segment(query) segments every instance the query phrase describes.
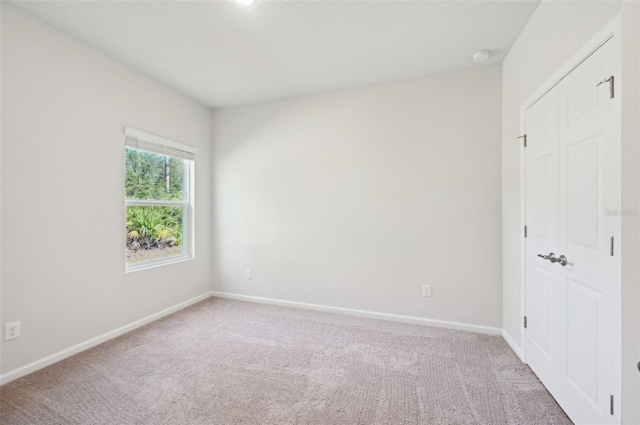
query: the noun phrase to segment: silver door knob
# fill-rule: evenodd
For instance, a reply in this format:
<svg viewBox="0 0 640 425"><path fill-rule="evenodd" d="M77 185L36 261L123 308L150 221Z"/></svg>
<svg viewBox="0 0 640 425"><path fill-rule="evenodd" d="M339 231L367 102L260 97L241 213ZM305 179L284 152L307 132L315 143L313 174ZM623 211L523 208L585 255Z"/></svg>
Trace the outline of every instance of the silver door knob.
<svg viewBox="0 0 640 425"><path fill-rule="evenodd" d="M552 262L553 263L556 258L554 253L549 253L548 255L538 254L537 256L544 259L544 260L548 260Z"/></svg>
<svg viewBox="0 0 640 425"><path fill-rule="evenodd" d="M559 256L561 257L556 257L554 253L549 253L548 255L538 254L537 256L544 259L544 260L548 260L552 263L558 263L563 266L565 266L568 264L568 260L566 256L564 255Z"/></svg>

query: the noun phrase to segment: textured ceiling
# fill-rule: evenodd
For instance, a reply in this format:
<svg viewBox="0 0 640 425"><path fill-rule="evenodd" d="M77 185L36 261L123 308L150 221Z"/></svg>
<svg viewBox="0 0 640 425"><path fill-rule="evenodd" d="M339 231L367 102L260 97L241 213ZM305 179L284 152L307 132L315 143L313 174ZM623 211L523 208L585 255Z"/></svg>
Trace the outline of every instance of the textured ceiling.
<svg viewBox="0 0 640 425"><path fill-rule="evenodd" d="M231 1L23 1L12 2L16 7L155 79L211 107L221 107L399 79L478 66L472 62L471 55L479 49L491 49L497 54L489 63L500 62L537 6L537 1L278 1L259 0L251 7L241 6Z"/></svg>

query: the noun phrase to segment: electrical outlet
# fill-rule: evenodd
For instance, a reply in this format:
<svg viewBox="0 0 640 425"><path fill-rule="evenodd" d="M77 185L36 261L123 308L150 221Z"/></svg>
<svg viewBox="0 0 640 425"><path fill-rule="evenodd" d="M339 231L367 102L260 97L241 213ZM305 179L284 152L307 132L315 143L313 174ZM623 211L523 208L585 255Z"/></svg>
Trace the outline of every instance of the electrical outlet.
<svg viewBox="0 0 640 425"><path fill-rule="evenodd" d="M19 321L5 324L5 341L11 340L20 337L20 322Z"/></svg>
<svg viewBox="0 0 640 425"><path fill-rule="evenodd" d="M423 297L431 297L431 286L429 285L423 285L422 291Z"/></svg>
<svg viewBox="0 0 640 425"><path fill-rule="evenodd" d="M248 269L246 270L245 271L245 279L247 280L251 280L251 271L252 270Z"/></svg>

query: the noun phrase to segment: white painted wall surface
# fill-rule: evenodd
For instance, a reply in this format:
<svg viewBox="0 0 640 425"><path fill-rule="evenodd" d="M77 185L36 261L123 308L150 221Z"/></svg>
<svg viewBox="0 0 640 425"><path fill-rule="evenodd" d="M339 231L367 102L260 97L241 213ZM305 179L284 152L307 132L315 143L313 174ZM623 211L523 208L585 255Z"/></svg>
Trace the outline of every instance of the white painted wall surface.
<svg viewBox="0 0 640 425"><path fill-rule="evenodd" d="M623 424L640 424L640 372L638 368L640 360L640 215L622 217L622 318L623 322L622 333L623 348L622 355L622 406ZM622 67L623 87L621 91L623 112L622 120L622 208L640 211L640 197L638 191L640 184L640 107L640 97L638 93L640 89L640 2L631 2L623 1L621 7L623 34L623 56Z"/></svg>
<svg viewBox="0 0 640 425"><path fill-rule="evenodd" d="M520 219L520 141L515 139L520 133L520 108L524 101L608 22L621 12L623 28L623 69L624 87L622 103L626 113L623 117L622 139L623 160L622 169L623 208L638 208L638 139L637 134L638 94L638 6L637 2L604 1L600 2L542 1L506 58L503 64L502 109L502 205L503 305L504 329L512 341L519 343L522 335L522 319L520 283L521 276L520 263L521 256L520 241L522 234ZM623 218L623 289L623 401L623 423L640 424L639 399L639 375L635 367L640 349L640 329L638 325L638 278L638 218Z"/></svg>
<svg viewBox="0 0 640 425"><path fill-rule="evenodd" d="M211 286L210 213L211 175L210 110L164 87L3 3L2 24L2 153L1 157L2 207L2 322L21 320L22 337L2 344L2 369L4 373L209 291ZM196 168L196 260L125 274L124 269L124 183L123 126L130 126L195 146L199 153Z"/></svg>
<svg viewBox="0 0 640 425"><path fill-rule="evenodd" d="M637 390L635 396L636 397L635 402L630 396L630 402L636 404L638 412L636 412L638 421L640 422L640 382L637 385ZM638 344L636 356L638 360L638 364L637 365L640 373L640 344ZM637 18L637 28L640 28L640 9L638 9ZM638 329L640 329L640 308L638 308L637 316L638 322ZM640 307L640 288L638 288L638 304ZM637 195L640 200L640 183L637 186L638 191ZM638 99L640 99L640 84L638 84ZM640 240L640 225L636 233ZM640 43L639 41L638 50L638 58L640 58ZM638 122L640 122L640 105L638 111ZM640 277L640 262L639 260L638 265L638 274ZM640 156L637 161L640 163ZM637 154L640 155L640 152Z"/></svg>
<svg viewBox="0 0 640 425"><path fill-rule="evenodd" d="M1 158L2 146L2 124L0 118L0 241L2 241L2 230L1 232L2 224L2 162ZM1 274L2 266L2 246L1 242L0 243L0 320L2 317L2 272ZM4 3L0 2L0 65L1 63L2 47L2 16L3 4ZM1 375L2 355L2 351L0 347L0 373ZM0 116L1 118L1 87L1 82L0 84ZM0 81L2 81L1 72L1 65L0 67Z"/></svg>
<svg viewBox="0 0 640 425"><path fill-rule="evenodd" d="M501 326L500 126L501 68L492 66L451 73L214 111L213 118L215 192L214 199L214 289L218 291L340 307L489 326ZM432 298L422 297L422 284L432 284ZM245 269L252 269L252 280L245 280Z"/></svg>

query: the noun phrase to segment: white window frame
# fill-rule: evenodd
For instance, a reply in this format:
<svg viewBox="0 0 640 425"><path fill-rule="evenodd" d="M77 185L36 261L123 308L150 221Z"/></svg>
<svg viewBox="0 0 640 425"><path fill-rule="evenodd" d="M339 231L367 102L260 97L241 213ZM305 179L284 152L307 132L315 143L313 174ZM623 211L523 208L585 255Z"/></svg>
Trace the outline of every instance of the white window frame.
<svg viewBox="0 0 640 425"><path fill-rule="evenodd" d="M125 126L125 151L127 148L183 159L183 201L139 200L126 199L126 192L123 197L125 201L125 222L126 220L126 208L130 206L158 206L179 207L183 208L183 254L175 256L128 265L125 257L125 272L127 273L190 260L195 258L195 235L194 226L195 206L194 199L195 177L195 156L197 152L196 148L135 129ZM123 181L123 191L125 186Z"/></svg>

